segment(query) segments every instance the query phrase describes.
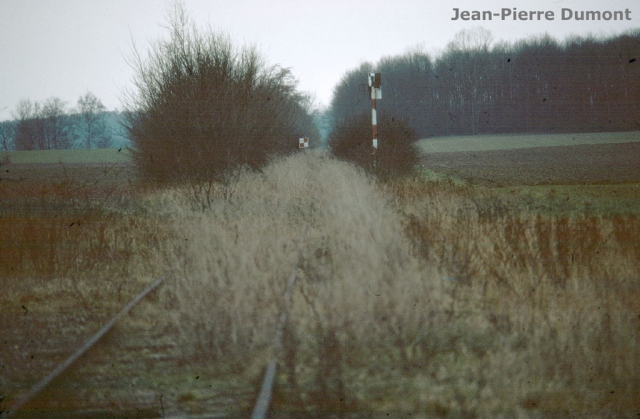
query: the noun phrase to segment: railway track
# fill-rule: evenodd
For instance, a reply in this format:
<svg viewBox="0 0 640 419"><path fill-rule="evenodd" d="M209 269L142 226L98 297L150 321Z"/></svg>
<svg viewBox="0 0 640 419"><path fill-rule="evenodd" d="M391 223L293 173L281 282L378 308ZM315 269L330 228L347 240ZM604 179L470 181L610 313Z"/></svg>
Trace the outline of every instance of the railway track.
<svg viewBox="0 0 640 419"><path fill-rule="evenodd" d="M102 339L123 317L127 316L132 309L163 284L169 276L167 275L157 279L138 294L130 301L97 332L88 339L52 371L34 385L30 389L24 396L0 413L0 419L29 416L29 411L24 408L57 378L81 358L90 349L99 345ZM269 408L275 379L278 367L278 360L282 345L283 332L288 319L292 293L295 282L298 267L296 265L288 279L284 295L284 310L279 314L271 352L269 360L264 369L265 373L262 382L259 394L255 402L253 411L251 419L266 419ZM157 413L165 418L165 409L161 395L159 408Z"/></svg>
<svg viewBox="0 0 640 419"><path fill-rule="evenodd" d="M12 406L6 410L0 413L0 417L5 418L14 416L19 413L21 408L48 386L51 382L66 370L84 354L97 343L98 343L103 336L112 329L115 324L148 295L162 284L169 275L165 275L155 281L137 295L128 303L108 322L96 333L63 362L45 377L32 387L28 393Z"/></svg>

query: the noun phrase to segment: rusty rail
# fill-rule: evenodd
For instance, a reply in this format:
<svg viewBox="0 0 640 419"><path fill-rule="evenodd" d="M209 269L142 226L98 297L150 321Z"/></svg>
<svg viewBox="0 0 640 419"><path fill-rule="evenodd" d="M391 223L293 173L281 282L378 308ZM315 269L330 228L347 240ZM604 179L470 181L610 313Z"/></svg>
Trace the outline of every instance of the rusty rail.
<svg viewBox="0 0 640 419"><path fill-rule="evenodd" d="M262 419L266 418L266 414L270 404L273 386L277 371L278 361L277 363L278 355L282 347L282 337L284 332L284 328L288 320L289 312L291 304L292 292L296 277L298 267L297 264L287 282L284 297L285 306L283 310L279 315L271 358L267 365L264 378L261 387L261 389L252 414L251 419Z"/></svg>
<svg viewBox="0 0 640 419"><path fill-rule="evenodd" d="M95 334L53 371L34 386L31 389L27 395L9 409L2 414L0 416L5 417L10 417L30 400L46 387L57 377L85 353L89 349L96 343L113 327L117 321L125 315L144 298L151 292L164 282L168 275L165 275L152 283L146 289L141 292L126 305L106 324Z"/></svg>

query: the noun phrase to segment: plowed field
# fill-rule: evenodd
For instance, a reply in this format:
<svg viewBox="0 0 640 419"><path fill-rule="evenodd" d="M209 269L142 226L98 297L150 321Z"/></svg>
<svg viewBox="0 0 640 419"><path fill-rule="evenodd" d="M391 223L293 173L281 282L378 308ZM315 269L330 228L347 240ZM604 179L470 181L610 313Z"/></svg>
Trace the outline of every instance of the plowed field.
<svg viewBox="0 0 640 419"><path fill-rule="evenodd" d="M612 184L640 182L640 142L629 142L625 143L525 148L506 150L424 153L424 167L439 172L461 178L473 184L499 186L567 184Z"/></svg>

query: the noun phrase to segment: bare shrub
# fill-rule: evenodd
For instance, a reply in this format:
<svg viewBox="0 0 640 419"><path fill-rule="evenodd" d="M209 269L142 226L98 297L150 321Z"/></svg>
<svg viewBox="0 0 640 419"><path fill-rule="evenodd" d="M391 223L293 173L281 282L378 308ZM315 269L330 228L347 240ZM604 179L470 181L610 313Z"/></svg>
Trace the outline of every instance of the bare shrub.
<svg viewBox="0 0 640 419"><path fill-rule="evenodd" d="M317 136L317 130L304 105L308 102L302 94L296 91L296 82L288 69L268 65L254 47L236 48L228 36L211 30L202 33L190 22L182 5L176 3L168 23L170 32L169 40L157 40L146 59L136 53L132 60L137 91L129 97L126 123L129 137L134 144L133 159L143 174L162 182L180 182L185 181L230 183L235 179L235 169L245 166L255 169L266 164L270 155L291 152L297 147L297 139L302 136Z"/></svg>
<svg viewBox="0 0 640 419"><path fill-rule="evenodd" d="M405 120L394 117L381 112L378 121L379 146L375 156L375 169L372 142L372 132L371 117L368 113L347 117L338 122L329 136L328 144L331 151L338 158L353 162L371 172L384 179L388 179L411 174L419 160L419 153L415 145L418 138L414 130L410 128Z"/></svg>

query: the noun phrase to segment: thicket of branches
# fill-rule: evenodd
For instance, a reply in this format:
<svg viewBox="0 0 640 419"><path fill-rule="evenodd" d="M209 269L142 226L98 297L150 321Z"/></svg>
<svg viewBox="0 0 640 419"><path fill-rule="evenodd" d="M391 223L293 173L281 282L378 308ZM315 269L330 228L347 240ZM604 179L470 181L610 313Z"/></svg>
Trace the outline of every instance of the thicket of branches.
<svg viewBox="0 0 640 419"><path fill-rule="evenodd" d="M135 54L131 64L136 72L135 80L136 92L129 98L127 125L129 136L134 146L133 158L143 174L163 182L202 181L215 181L228 182L243 166L255 169L264 165L272 155L291 152L298 147L298 138L303 136L319 138L307 108L308 98L296 90L296 83L289 69L267 65L255 47L236 48L228 36L211 30L200 32L186 15L183 5L176 3L169 17L170 37L155 43L147 57Z"/></svg>
<svg viewBox="0 0 640 419"><path fill-rule="evenodd" d="M410 174L419 160L419 154L414 145L418 138L415 132L404 119L390 116L384 112L379 114L378 125L379 146L375 155L375 168L372 144L372 122L370 113L349 116L340 120L329 135L328 142L331 153L341 159L350 161L383 179L389 179Z"/></svg>
<svg viewBox="0 0 640 419"><path fill-rule="evenodd" d="M459 32L442 54L435 59L419 48L398 56L381 58L377 64L367 63L347 72L334 90L330 113L337 124L343 118L366 112L370 106L368 95L361 87L370 71L374 70L383 73L383 98L377 106L406 119L421 138L433 136L527 132L590 132L640 130L640 30L631 31L611 38L575 37L560 42L547 35L532 38L513 43L493 43L491 32L480 28Z"/></svg>

